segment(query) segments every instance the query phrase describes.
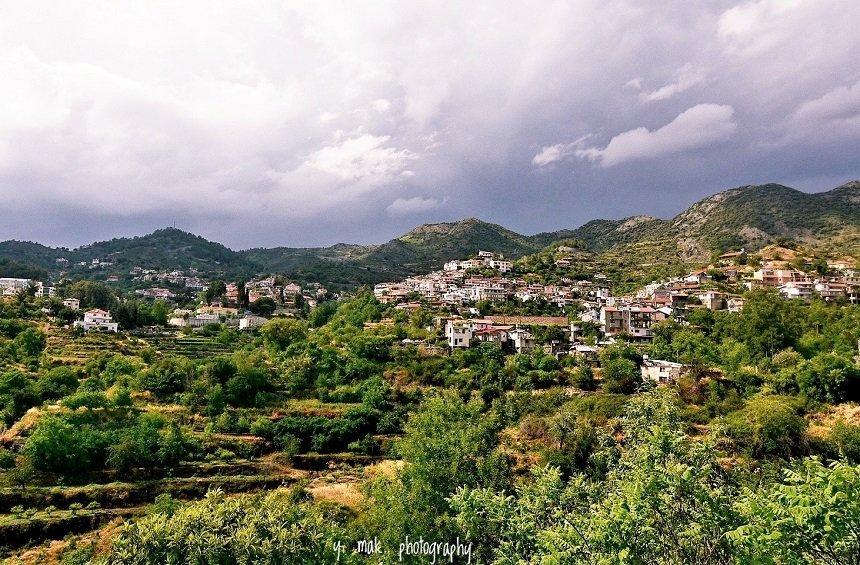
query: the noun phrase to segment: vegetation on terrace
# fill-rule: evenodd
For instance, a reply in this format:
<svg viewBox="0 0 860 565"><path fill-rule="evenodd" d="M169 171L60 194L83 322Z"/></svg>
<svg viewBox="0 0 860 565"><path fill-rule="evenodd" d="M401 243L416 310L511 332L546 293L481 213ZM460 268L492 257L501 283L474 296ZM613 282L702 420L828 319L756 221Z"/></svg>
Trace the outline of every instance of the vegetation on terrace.
<svg viewBox="0 0 860 565"><path fill-rule="evenodd" d="M657 562L853 562L858 552L860 465L860 368L856 359L860 327L860 306L842 303L788 301L769 291L749 291L743 312L695 311L684 325L670 321L657 325L651 344L616 342L591 361L543 353L508 354L492 343L444 354L431 347L440 340L429 311L407 312L379 304L367 290L313 311L307 319L274 318L256 331L241 333L218 324L196 335L77 335L57 327L41 310L46 301L23 294L3 302L0 312L0 404L2 408L0 526L7 556L71 534L60 559L127 563L202 562L326 562L338 540L348 549L340 560L358 563L367 559L350 551L358 540L378 538L389 561L404 538L470 540L481 562ZM692 368L676 385L657 389L642 380L639 368L644 355L683 362ZM79 286L86 307L112 298L97 285ZM88 544L87 532L111 523L106 543ZM322 499L335 483L349 494ZM364 327L387 317L393 323Z"/></svg>

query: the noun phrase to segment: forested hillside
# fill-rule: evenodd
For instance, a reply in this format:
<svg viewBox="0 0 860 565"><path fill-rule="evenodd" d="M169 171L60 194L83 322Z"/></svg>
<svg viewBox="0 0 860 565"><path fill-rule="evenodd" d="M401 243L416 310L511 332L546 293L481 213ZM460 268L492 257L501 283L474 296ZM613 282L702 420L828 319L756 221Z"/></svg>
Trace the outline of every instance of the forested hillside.
<svg viewBox="0 0 860 565"><path fill-rule="evenodd" d="M794 240L809 245L834 245L848 250L860 235L860 182L853 181L830 191L812 194L775 184L734 188L701 200L668 221L643 215L611 220L593 220L580 227L527 236L474 218L448 223L422 225L401 236L379 245L358 245L340 244L323 248L260 248L238 251L171 227L144 236L99 242L73 250L51 248L28 242L7 241L0 243L0 257L15 263L0 264L0 273L44 268L56 277L60 272L85 273L87 268L75 265L97 259L114 263L102 271L106 274L124 274L132 267L185 270L194 269L209 278L252 276L259 273L282 273L301 282L318 282L335 289L347 289L362 285L398 279L440 268L445 261L470 256L481 250L494 251L514 259L531 254L559 241L576 240L586 250L600 255L605 265L615 264L620 256L636 259L634 264L661 262L684 264L705 260L713 253L740 248L757 249L772 242ZM57 264L59 257L69 260L69 266Z"/></svg>

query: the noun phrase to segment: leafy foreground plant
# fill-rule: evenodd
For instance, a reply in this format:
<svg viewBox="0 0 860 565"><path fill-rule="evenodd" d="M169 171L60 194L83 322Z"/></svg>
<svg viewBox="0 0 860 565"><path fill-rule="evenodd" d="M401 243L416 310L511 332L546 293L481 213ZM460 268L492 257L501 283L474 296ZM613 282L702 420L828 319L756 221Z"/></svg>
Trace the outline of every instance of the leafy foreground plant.
<svg viewBox="0 0 860 565"><path fill-rule="evenodd" d="M860 562L860 468L836 461L827 466L814 459L806 459L792 469L787 469L782 483L770 485L758 491L744 489L737 508L746 523L726 535L742 552L741 559L753 561L759 556L768 556L769 560L787 563L836 563L855 564Z"/></svg>
<svg viewBox="0 0 860 565"><path fill-rule="evenodd" d="M300 491L281 489L262 495L245 495L226 497L222 491L210 491L201 501L180 506L172 513L161 513L148 516L126 526L114 541L107 562L114 564L173 564L234 563L241 564L264 563L332 563L336 561L335 540L345 538L342 525L348 517L341 508L328 505L316 504L300 498Z"/></svg>
<svg viewBox="0 0 860 565"><path fill-rule="evenodd" d="M575 474L567 481L557 467L537 467L514 487L501 462L495 438L498 427L492 412L481 413L478 401L464 402L454 395L430 397L409 422L400 451L405 465L393 475L369 483L366 504L357 520L341 507L310 502L299 490L280 490L265 495L226 497L216 490L202 501L178 506L164 505L155 513L125 527L112 545L109 563L335 563L337 542L348 549L356 535L378 539L389 549L369 560L348 550L340 555L341 563L397 562L396 544L407 535L412 539L466 539L474 545L473 562L506 564L633 563L684 564L762 563L785 564L817 563L856 564L860 561L860 467L837 461L826 465L813 457L788 464L781 479L753 479L743 472L726 470L717 460L717 444L713 439L687 437L675 393L666 388L640 394L630 402L620 422L622 443L593 453L604 473Z"/></svg>
<svg viewBox="0 0 860 565"><path fill-rule="evenodd" d="M852 564L860 562L860 496L860 468L837 462L827 466L811 458L786 471L784 482L752 488L737 488L732 477L717 464L712 442L689 439L683 432L672 392L657 391L643 395L632 402L622 423L626 435L624 452L601 483L579 475L565 482L555 467L533 468L532 479L519 486L514 496L486 489L460 488L450 501L458 523L476 543L485 561L503 564L522 563L789 563L823 562Z"/></svg>

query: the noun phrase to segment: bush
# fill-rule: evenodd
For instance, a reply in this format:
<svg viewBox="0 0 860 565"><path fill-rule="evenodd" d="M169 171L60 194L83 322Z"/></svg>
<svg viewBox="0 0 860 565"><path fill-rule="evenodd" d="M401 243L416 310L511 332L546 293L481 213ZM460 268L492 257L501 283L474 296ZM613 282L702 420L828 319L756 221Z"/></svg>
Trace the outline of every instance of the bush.
<svg viewBox="0 0 860 565"><path fill-rule="evenodd" d="M860 370L857 369L852 360L835 354L824 353L817 355L800 366L796 373L797 387L802 394L819 401L837 403L852 398L858 398L858 385L860 385Z"/></svg>
<svg viewBox="0 0 860 565"><path fill-rule="evenodd" d="M162 399L169 399L172 395L183 391L187 382L190 382L194 374L194 366L186 359L174 356L160 359L147 370L141 373L138 379L138 387L142 390L148 390Z"/></svg>
<svg viewBox="0 0 860 565"><path fill-rule="evenodd" d="M250 430L251 434L271 439L274 429L274 425L271 419L263 417L260 417L251 423Z"/></svg>
<svg viewBox="0 0 860 565"><path fill-rule="evenodd" d="M111 402L103 392L79 392L65 398L61 401L61 405L73 410L83 407L88 409L103 408L110 406Z"/></svg>
<svg viewBox="0 0 860 565"><path fill-rule="evenodd" d="M757 395L749 400L743 408L727 416L725 420L727 434L735 441L737 446L756 458L777 456L787 458L805 451L804 435L806 427L806 420L801 416L794 400L788 397L776 395Z"/></svg>
<svg viewBox="0 0 860 565"><path fill-rule="evenodd" d="M829 441L834 447L835 454L839 457L847 460L855 464L860 463L860 426L847 423L839 420L833 427L829 435Z"/></svg>
<svg viewBox="0 0 860 565"><path fill-rule="evenodd" d="M380 447L379 442L369 434L359 440L349 443L348 448L349 452L365 455L377 455L380 451Z"/></svg>
<svg viewBox="0 0 860 565"><path fill-rule="evenodd" d="M520 423L519 428L520 436L526 439L531 440L541 439L547 436L548 428L546 422L543 418L532 415L527 415Z"/></svg>
<svg viewBox="0 0 860 565"><path fill-rule="evenodd" d="M73 371L67 367L55 367L39 377L36 383L36 389L40 397L44 400L52 400L61 398L74 392L77 388L79 384L79 380Z"/></svg>
<svg viewBox="0 0 860 565"><path fill-rule="evenodd" d="M305 339L307 332L305 325L301 322L294 320L278 318L269 321L261 326L260 331L266 346L276 351L284 351L292 344Z"/></svg>
<svg viewBox="0 0 860 565"><path fill-rule="evenodd" d="M118 407L129 407L133 405L133 400L131 395L131 391L127 388L124 387L117 390L112 399L114 405Z"/></svg>
<svg viewBox="0 0 860 565"><path fill-rule="evenodd" d="M0 469L12 469L15 465L15 454L7 449L5 448L0 448Z"/></svg>
<svg viewBox="0 0 860 565"><path fill-rule="evenodd" d="M220 491L210 491L203 500L179 506L170 514L153 514L131 523L114 539L107 562L119 564L146 563L184 563L201 562L201 556L207 556L206 562L231 563L334 563L337 559L334 541L348 539L342 526L347 514L327 506L316 506L308 502L297 502L290 491L276 490L265 494L227 497Z"/></svg>
<svg viewBox="0 0 860 565"><path fill-rule="evenodd" d="M24 451L36 469L72 474L83 472L103 464L109 442L109 438L87 426L76 426L59 416L47 416L39 422L25 444Z"/></svg>
<svg viewBox="0 0 860 565"><path fill-rule="evenodd" d="M636 364L631 360L624 358L615 358L609 360L603 367L603 390L608 393L631 394L635 392L642 382L641 374Z"/></svg>
<svg viewBox="0 0 860 565"><path fill-rule="evenodd" d="M177 500L167 493L162 493L157 496L152 504L147 507L146 514L149 515L159 514L168 517L172 516L181 505L181 502Z"/></svg>
<svg viewBox="0 0 860 565"><path fill-rule="evenodd" d="M589 364L583 364L576 369L570 380L571 385L585 391L594 391L597 387L597 383L595 379L593 370Z"/></svg>
<svg viewBox="0 0 860 565"><path fill-rule="evenodd" d="M7 426L11 425L29 409L39 403L39 397L34 382L23 373L17 370L12 370L0 374L0 404L1 408L0 415Z"/></svg>

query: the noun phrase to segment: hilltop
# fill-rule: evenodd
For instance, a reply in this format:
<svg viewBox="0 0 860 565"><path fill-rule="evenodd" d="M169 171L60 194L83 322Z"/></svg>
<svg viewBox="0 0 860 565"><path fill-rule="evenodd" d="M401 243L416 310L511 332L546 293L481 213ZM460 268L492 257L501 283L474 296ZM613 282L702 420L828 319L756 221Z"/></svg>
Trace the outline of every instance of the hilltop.
<svg viewBox="0 0 860 565"><path fill-rule="evenodd" d="M860 182L853 181L826 192L808 194L777 183L733 188L700 200L670 220L641 215L618 219L595 219L577 228L523 235L496 224L473 218L453 222L425 224L387 242L376 245L337 244L329 247L307 248L276 247L235 251L219 243L171 227L142 236L118 238L72 249L48 247L34 242L5 241L0 244L0 274L48 271L54 277L62 271L74 276L84 276L94 259L112 264L100 272L121 274L136 266L165 270L195 270L210 277L240 277L273 272L283 273L301 281L318 281L337 289L395 279L439 268L447 260L469 256L481 249L491 250L516 260L562 241L573 241L584 251L595 255L595 261L616 269L634 268L653 263L669 264L702 261L714 253L741 246L754 250L778 240L794 240L810 245L843 245L838 251L855 252L860 230ZM66 258L68 265L56 262Z"/></svg>

